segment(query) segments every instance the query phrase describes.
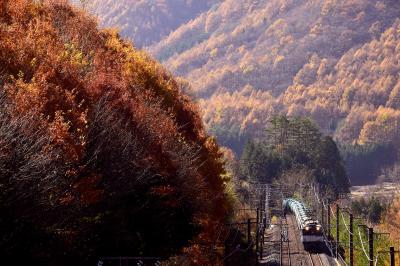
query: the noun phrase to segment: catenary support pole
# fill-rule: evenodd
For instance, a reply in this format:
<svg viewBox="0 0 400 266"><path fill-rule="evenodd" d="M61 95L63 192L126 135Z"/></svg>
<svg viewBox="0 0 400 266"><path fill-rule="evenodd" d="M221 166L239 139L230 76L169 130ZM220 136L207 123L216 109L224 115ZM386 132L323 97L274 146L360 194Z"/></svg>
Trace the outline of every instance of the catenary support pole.
<svg viewBox="0 0 400 266"><path fill-rule="evenodd" d="M260 232L260 228L259 224L260 226L259 219L260 215L259 214L259 210L257 207L257 216L256 231L256 254L260 253L259 252L259 248Z"/></svg>
<svg viewBox="0 0 400 266"><path fill-rule="evenodd" d="M327 208L327 234L328 238L330 238L330 234L331 232L330 228L331 222L331 210L329 202L328 201ZM328 240L329 242L329 239Z"/></svg>
<svg viewBox="0 0 400 266"><path fill-rule="evenodd" d="M371 227L372 228L368 228L368 232L369 248L369 258L370 260L369 264L370 266L374 266L374 237L373 228Z"/></svg>
<svg viewBox="0 0 400 266"><path fill-rule="evenodd" d="M395 252L394 247L390 247L390 264L391 266L395 266Z"/></svg>
<svg viewBox="0 0 400 266"><path fill-rule="evenodd" d="M349 266L353 266L354 264L353 241L353 234L354 230L353 226L353 215L351 212L349 215L349 232L350 230L349 237Z"/></svg>
<svg viewBox="0 0 400 266"><path fill-rule="evenodd" d="M283 262L283 236L281 231L280 244L280 265L284 265L282 264Z"/></svg>
<svg viewBox="0 0 400 266"><path fill-rule="evenodd" d="M321 211L321 221L320 221L322 226L325 227L324 224L324 205L322 199L321 202L321 207L320 205Z"/></svg>
<svg viewBox="0 0 400 266"><path fill-rule="evenodd" d="M340 209L339 205L336 205L336 240L335 238L336 244L336 259L340 258L339 257L339 253L340 231L340 221L339 217L340 213Z"/></svg>
<svg viewBox="0 0 400 266"><path fill-rule="evenodd" d="M247 234L248 246L250 246L251 242L251 219L248 219L247 222Z"/></svg>

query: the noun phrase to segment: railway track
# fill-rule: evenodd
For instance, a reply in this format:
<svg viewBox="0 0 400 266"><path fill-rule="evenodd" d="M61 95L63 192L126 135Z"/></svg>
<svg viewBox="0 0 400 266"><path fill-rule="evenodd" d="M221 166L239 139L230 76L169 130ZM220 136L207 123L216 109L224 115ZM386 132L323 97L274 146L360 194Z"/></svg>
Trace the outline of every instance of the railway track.
<svg viewBox="0 0 400 266"><path fill-rule="evenodd" d="M311 266L324 266L324 263L323 263L321 258L319 254L314 254L308 253L311 264Z"/></svg>
<svg viewBox="0 0 400 266"><path fill-rule="evenodd" d="M321 243L319 247L314 249L312 246L305 248L302 240L302 232L299 228L297 216L297 212L291 213L284 213L282 208L291 202L287 203L285 196L276 188L273 194L282 194L282 198L280 201L279 197L275 197L269 198L268 204L269 216L274 217L279 217L279 221L267 229L265 234L264 234L266 241L264 242L262 254L265 259L261 259L259 265L266 265L271 262L284 266L335 266L339 265L338 263L324 246L326 244ZM319 253L314 253L315 250Z"/></svg>
<svg viewBox="0 0 400 266"><path fill-rule="evenodd" d="M288 224L288 229L290 245L289 249L290 251L290 264L286 264L284 265L299 266L306 266L310 265L310 263L299 237L297 224L294 217L290 215L285 217L287 218L286 219Z"/></svg>
<svg viewBox="0 0 400 266"><path fill-rule="evenodd" d="M303 245L300 240L300 237L297 230L298 230L296 222L294 216L287 216L283 221L287 220L290 245L287 251L288 256L285 256L285 260L284 260L282 265L295 266L326 266L321 257L321 254L315 253L310 253L304 249Z"/></svg>
<svg viewBox="0 0 400 266"><path fill-rule="evenodd" d="M292 266L291 259L291 252L289 238L289 226L285 215L281 219L281 231L282 237L284 240L284 244L283 242L281 253L282 251L282 265L285 265Z"/></svg>

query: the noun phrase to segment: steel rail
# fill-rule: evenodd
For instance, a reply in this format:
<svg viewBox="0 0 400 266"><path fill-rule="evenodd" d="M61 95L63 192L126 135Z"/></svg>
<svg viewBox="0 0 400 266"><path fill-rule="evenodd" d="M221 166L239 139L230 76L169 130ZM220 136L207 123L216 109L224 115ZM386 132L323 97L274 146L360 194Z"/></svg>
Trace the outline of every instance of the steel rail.
<svg viewBox="0 0 400 266"><path fill-rule="evenodd" d="M320 263L321 266L325 265L324 264L321 258L321 256L322 255L318 254L318 259Z"/></svg>
<svg viewBox="0 0 400 266"><path fill-rule="evenodd" d="M313 256L309 253L308 253L310 261L311 261L311 265L313 266L317 266L316 265L314 261Z"/></svg>

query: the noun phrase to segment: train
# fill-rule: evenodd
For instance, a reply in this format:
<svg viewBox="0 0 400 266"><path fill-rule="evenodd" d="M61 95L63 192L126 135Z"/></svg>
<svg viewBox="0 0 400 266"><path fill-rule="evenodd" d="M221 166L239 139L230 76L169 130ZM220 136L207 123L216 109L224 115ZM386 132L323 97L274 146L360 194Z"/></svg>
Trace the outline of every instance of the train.
<svg viewBox="0 0 400 266"><path fill-rule="evenodd" d="M315 250L324 247L324 234L322 226L319 221L312 218L311 212L303 203L292 198L288 198L283 201L284 214L291 213L295 216L301 237L301 241L305 249L310 249Z"/></svg>

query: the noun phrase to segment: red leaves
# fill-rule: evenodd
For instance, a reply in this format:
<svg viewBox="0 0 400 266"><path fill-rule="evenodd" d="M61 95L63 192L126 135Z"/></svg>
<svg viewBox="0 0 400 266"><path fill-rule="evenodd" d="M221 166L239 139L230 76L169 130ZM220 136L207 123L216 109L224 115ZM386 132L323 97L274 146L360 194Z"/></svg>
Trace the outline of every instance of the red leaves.
<svg viewBox="0 0 400 266"><path fill-rule="evenodd" d="M101 177L98 175L93 175L95 174L92 175L81 179L76 183L74 184L73 189L73 193L78 195L79 200L81 204L86 205L94 204L95 203L99 202L104 191L104 190L97 188L99 181L100 183Z"/></svg>
<svg viewBox="0 0 400 266"><path fill-rule="evenodd" d="M94 207L107 205L103 201L133 194L143 187L153 196L162 200L157 201L167 214L185 205L184 215L193 223L203 227L202 240L213 239L215 224L223 221L228 204L223 197L223 184L220 175L224 172L219 149L214 140L207 138L195 105L181 92L178 84L170 74L143 52L135 50L130 44L120 39L117 34L98 30L92 20L67 6L37 4L30 1L16 0L4 12L4 5L0 5L0 14L7 11L13 18L8 25L0 25L0 64L4 68L6 96L13 105L16 116L32 112L46 134L46 144L42 149L44 159L56 154L57 165L47 171L55 173L45 180L52 188L40 190L41 195L59 207L67 209L78 218L83 215L74 206ZM146 206L146 208L160 208L160 206Z"/></svg>
<svg viewBox="0 0 400 266"><path fill-rule="evenodd" d="M69 192L65 194L66 195L61 196L60 200L60 204L63 205L67 205L73 202L74 198L72 194L72 193Z"/></svg>
<svg viewBox="0 0 400 266"><path fill-rule="evenodd" d="M155 187L151 189L152 193L162 197L164 196L168 196L173 194L176 190L172 187L168 185L166 186L161 186Z"/></svg>
<svg viewBox="0 0 400 266"><path fill-rule="evenodd" d="M151 193L163 199L163 204L164 204L166 208L177 209L180 205L180 203L177 198L177 189L169 185L164 185L166 186L161 186L155 187L151 189Z"/></svg>
<svg viewBox="0 0 400 266"><path fill-rule="evenodd" d="M100 202L101 198L104 193L104 190L99 188L99 184L102 178L98 175L93 174L89 176L81 178L73 185L69 191L60 196L59 202L61 205L65 205L76 204L85 206L93 204Z"/></svg>

